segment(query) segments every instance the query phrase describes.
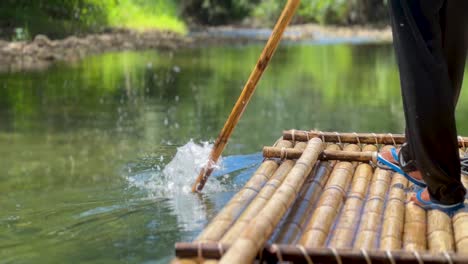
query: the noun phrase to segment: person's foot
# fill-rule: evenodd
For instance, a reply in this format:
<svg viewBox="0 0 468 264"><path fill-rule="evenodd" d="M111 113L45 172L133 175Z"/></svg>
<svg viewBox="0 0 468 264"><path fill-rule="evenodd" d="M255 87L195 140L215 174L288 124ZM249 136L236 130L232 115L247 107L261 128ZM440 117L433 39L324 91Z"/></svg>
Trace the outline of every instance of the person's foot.
<svg viewBox="0 0 468 264"><path fill-rule="evenodd" d="M390 150L386 150L388 151L384 151L380 152L380 155L385 159L396 165L399 165L399 161L395 159ZM419 181L423 181L422 173L418 170L414 170L416 171L408 172L407 173L408 175L413 178ZM396 149L396 152L399 153L401 149Z"/></svg>
<svg viewBox="0 0 468 264"><path fill-rule="evenodd" d="M430 195L427 188L423 189L420 196L423 201L427 202L431 202ZM424 206L420 200L418 200L417 195L417 193L414 193L410 196L409 201L410 202L412 202L419 206L424 208Z"/></svg>
<svg viewBox="0 0 468 264"><path fill-rule="evenodd" d="M464 207L464 203L462 202L451 205L444 205L437 202L432 201L429 193L427 188L425 188L415 193L409 197L409 202L411 202L420 207L426 210L434 209L441 210L448 213L452 213L457 210Z"/></svg>

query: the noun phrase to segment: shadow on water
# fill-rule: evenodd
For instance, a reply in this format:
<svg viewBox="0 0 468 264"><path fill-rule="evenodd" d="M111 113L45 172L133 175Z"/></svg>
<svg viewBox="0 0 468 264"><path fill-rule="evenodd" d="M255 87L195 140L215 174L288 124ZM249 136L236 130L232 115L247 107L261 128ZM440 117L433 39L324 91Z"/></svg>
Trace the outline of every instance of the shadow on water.
<svg viewBox="0 0 468 264"><path fill-rule="evenodd" d="M257 152L265 145L270 145L278 139L282 130L291 128L345 131L401 132L404 126L397 71L391 45L314 45L303 44L281 46L264 76L253 99L234 133L226 150L223 164L210 181L205 193L199 197L187 192L197 164L182 166L169 166L178 149L189 143L194 150L188 160L201 160L200 147L205 156L208 145L196 146L195 142L214 139L222 126L262 48L258 45L181 50L176 53L155 51L114 53L91 57L79 62L61 64L42 72L24 72L0 73L0 194L0 259L8 263L65 263L69 262L104 263L166 263L173 254L173 242L193 240L207 223L245 182L262 159L260 154L243 155ZM464 89L458 111L459 134L468 135L467 89Z"/></svg>

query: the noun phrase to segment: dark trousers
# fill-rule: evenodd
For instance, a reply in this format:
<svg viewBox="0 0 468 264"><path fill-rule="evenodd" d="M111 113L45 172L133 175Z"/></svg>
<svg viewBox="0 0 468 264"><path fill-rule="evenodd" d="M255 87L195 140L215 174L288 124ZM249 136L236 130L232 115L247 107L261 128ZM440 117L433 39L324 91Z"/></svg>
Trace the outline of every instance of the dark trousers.
<svg viewBox="0 0 468 264"><path fill-rule="evenodd" d="M400 72L401 85L406 122L406 134L410 159L416 161L416 166L422 173L432 199L443 204L453 204L463 201L466 191L461 182L461 176L456 124L455 119L455 110L462 84L468 44L466 40L468 9L468 0L389 0L395 48Z"/></svg>

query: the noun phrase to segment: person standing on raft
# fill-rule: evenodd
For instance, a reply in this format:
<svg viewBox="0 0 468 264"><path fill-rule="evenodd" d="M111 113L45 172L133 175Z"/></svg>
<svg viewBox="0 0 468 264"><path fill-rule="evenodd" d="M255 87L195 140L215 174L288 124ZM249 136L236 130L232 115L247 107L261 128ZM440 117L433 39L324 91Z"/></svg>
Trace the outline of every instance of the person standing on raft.
<svg viewBox="0 0 468 264"><path fill-rule="evenodd" d="M385 168L393 170L402 174L420 188L409 200L426 209L454 210L463 206L466 191L461 181L461 170L455 116L455 110L462 84L468 46L466 37L468 12L468 0L389 0L391 23L394 39L394 46L398 62L406 124L406 133L407 143L400 148L379 153L379 164Z"/></svg>

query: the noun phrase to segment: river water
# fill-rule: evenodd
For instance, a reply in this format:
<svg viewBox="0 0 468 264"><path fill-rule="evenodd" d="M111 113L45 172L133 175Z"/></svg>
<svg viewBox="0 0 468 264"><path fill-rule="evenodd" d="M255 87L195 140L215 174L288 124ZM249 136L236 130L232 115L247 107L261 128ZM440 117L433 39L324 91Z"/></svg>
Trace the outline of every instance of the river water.
<svg viewBox="0 0 468 264"><path fill-rule="evenodd" d="M203 195L192 195L187 191L195 176L193 172L209 149L209 140L213 140L222 126L262 48L258 45L198 48L173 52L121 52L90 57L82 61L59 64L40 72L0 72L0 263L166 263L172 258L174 242L192 240L248 178L262 158L258 153L263 145L270 145L280 136L283 129L320 129L325 131L388 132L398 133L404 130L398 79L392 48L387 44L346 44L320 45L304 43L284 45L279 49L258 88L254 97L232 137L221 168L210 181ZM468 135L468 94L464 89L458 111L458 126L460 134ZM169 165L178 148L179 152L176 160Z"/></svg>

